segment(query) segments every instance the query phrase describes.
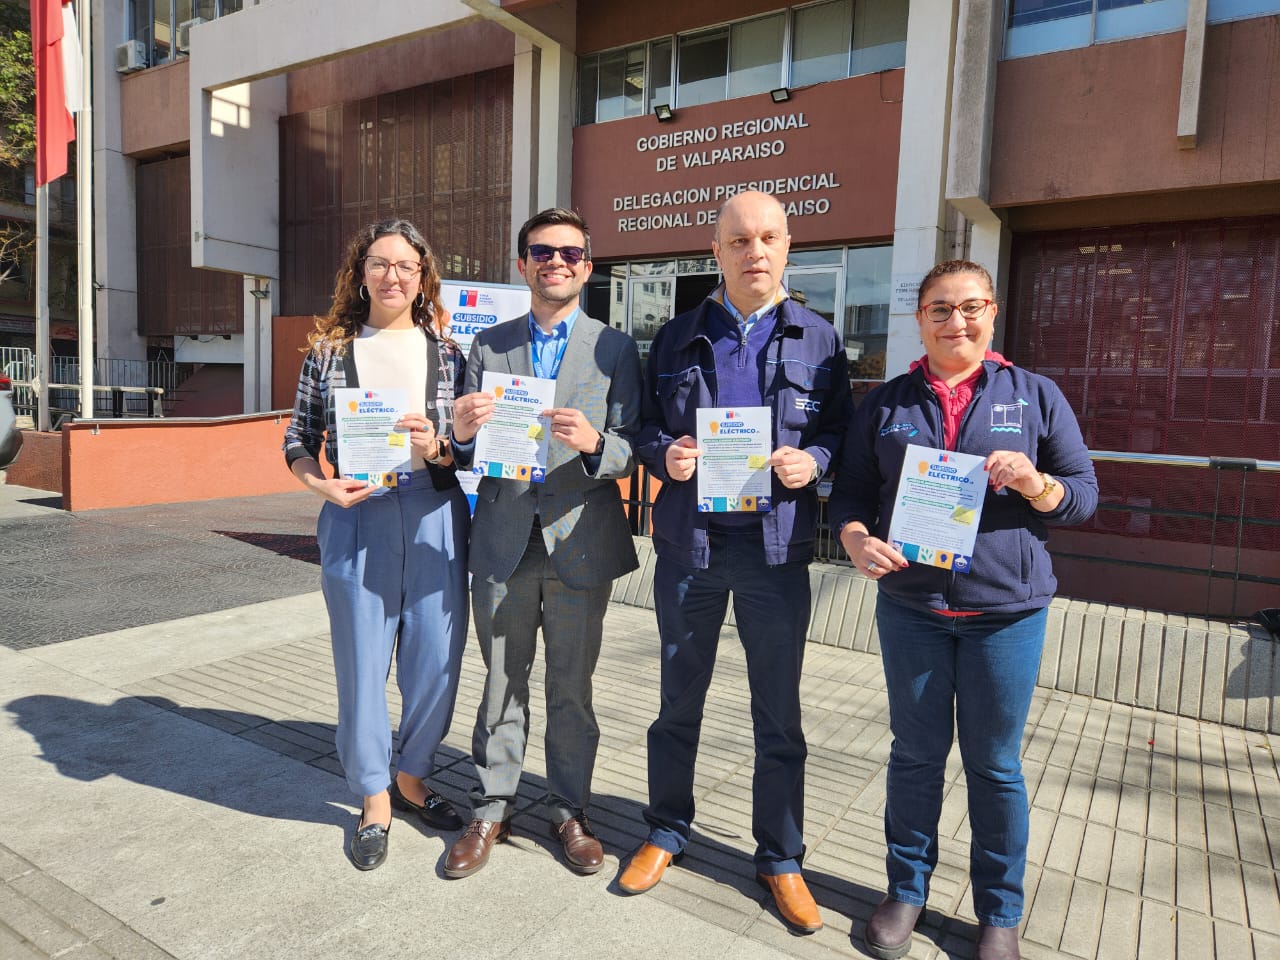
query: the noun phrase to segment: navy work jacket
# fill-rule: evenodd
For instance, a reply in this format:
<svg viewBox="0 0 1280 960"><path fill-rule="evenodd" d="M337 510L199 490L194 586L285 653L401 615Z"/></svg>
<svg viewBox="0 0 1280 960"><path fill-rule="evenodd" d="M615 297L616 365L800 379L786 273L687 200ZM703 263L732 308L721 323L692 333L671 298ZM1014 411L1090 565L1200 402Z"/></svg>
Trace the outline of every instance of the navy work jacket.
<svg viewBox="0 0 1280 960"><path fill-rule="evenodd" d="M657 555L691 568L706 569L709 559L707 532L710 514L698 512L697 474L683 482L670 481L665 464L667 447L682 436L696 436L696 410L718 406L714 354L707 326L713 311L724 311L724 307L710 297L693 310L673 318L656 333L647 362L642 402L641 427L636 446L639 459L663 484L653 507L653 540ZM845 350L831 322L789 299L779 302L770 339L764 350L765 365L760 405L772 408L773 450L787 445L805 451L816 459L821 476L837 463L839 448L852 412ZM771 565L812 559L818 512L816 483L800 489L786 489L774 475L772 486L772 510L762 515L766 562Z"/></svg>

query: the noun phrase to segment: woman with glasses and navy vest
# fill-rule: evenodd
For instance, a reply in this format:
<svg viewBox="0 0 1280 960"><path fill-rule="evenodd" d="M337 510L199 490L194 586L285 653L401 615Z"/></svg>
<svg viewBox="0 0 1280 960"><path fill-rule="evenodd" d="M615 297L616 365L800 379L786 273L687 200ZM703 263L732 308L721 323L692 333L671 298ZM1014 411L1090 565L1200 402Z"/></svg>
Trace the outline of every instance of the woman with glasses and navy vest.
<svg viewBox="0 0 1280 960"><path fill-rule="evenodd" d="M978 960L1017 960L1029 822L1020 748L1038 672L1049 604L1057 587L1046 545L1048 525L1077 525L1092 516L1098 499L1096 478L1074 414L1054 382L1017 367L990 349L997 310L990 274L971 261L947 261L933 268L922 281L916 318L926 354L908 371L869 393L850 424L829 505L833 528L857 569L878 583L877 620L893 735L886 786L887 895L870 919L863 939L870 954L888 960L907 954L937 860L946 764L954 736L958 738L968 789L973 907L979 923ZM908 444L981 456L987 480L976 541L966 573L908 559L887 537Z"/></svg>

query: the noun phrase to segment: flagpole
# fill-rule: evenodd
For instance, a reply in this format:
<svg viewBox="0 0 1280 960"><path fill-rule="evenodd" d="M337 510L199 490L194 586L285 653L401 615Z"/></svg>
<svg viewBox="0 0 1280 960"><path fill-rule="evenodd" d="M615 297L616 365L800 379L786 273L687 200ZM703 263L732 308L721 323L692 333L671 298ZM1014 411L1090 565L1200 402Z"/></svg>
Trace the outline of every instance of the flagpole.
<svg viewBox="0 0 1280 960"><path fill-rule="evenodd" d="M37 186L36 195L36 362L35 385L37 392L37 429L45 433L51 429L49 404L50 355L49 272L49 212L48 183Z"/></svg>
<svg viewBox="0 0 1280 960"><path fill-rule="evenodd" d="M95 303L93 209L93 130L91 53L92 39L90 20L91 0L77 0L77 23L80 35L82 92L80 109L77 115L77 255L79 307L78 312L78 332L81 388L80 395L81 419L92 419L95 415L95 377L94 311Z"/></svg>

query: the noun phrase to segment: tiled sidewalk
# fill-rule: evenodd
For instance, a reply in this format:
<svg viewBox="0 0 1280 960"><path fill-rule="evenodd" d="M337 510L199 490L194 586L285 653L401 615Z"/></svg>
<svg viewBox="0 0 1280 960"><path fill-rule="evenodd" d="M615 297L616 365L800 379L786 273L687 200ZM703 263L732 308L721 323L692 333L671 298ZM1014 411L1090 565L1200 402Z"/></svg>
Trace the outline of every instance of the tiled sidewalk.
<svg viewBox="0 0 1280 960"><path fill-rule="evenodd" d="M1034 813L1023 953L1029 958L1280 957L1280 911L1276 869L1280 840L1280 787L1275 758L1276 738L1175 718L1073 695L1038 692L1024 750ZM750 822L751 737L743 660L737 643L727 631L704 725L698 783L698 840L683 863L648 898L764 947L795 956L857 956L862 927L881 894L883 853L880 825L889 734L877 657L811 644L803 689L809 743L806 871L828 924L817 936L802 939L788 935L752 881ZM331 731L336 714L326 637L316 634L124 684L120 692L337 777ZM602 730L593 819L610 853L622 857L643 838L645 731L657 704L656 640L651 612L613 605L595 689ZM942 827L945 839L928 910L909 957L968 957L975 930L967 882L967 813L958 755L953 753ZM474 780L467 754L483 669L473 644L468 649L455 723L441 755L443 788L461 805ZM534 727L517 833L541 839L545 827L535 799L542 783L541 706L534 704ZM341 860L341 836L333 829L327 855ZM506 851L500 848L486 872L499 873ZM544 850L543 870L559 872L550 850Z"/></svg>

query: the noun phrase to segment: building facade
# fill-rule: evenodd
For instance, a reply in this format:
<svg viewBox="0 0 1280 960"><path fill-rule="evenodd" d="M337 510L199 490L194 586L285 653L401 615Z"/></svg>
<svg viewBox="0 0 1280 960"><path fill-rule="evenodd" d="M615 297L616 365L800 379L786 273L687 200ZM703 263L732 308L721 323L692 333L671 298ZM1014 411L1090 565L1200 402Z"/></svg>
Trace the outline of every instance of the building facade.
<svg viewBox="0 0 1280 960"><path fill-rule="evenodd" d="M902 371L921 351L912 316L919 279L936 260L963 254L991 268L1002 305L996 345L1014 361L1055 378L1072 401L1093 450L1280 460L1280 0L815 0L659 0L643 5L565 0L263 0L103 0L95 3L95 216L98 355L136 358L165 345L180 359L239 370L243 411L270 405L271 317L324 311L344 241L361 223L396 212L417 221L438 250L447 278L511 282L515 228L535 210L557 203L578 207L592 226L594 266L585 306L646 346L661 323L700 300L719 281L709 242L718 205L739 189L772 191L787 207L793 240L787 287L841 330L858 390ZM1108 600L1179 589L1231 553L1237 576L1208 586L1207 608L1263 606L1280 591L1280 491L1275 476L1100 463L1104 508L1088 529L1054 535L1064 579ZM1236 531L1212 528L1204 516L1233 509L1249 520Z"/></svg>

